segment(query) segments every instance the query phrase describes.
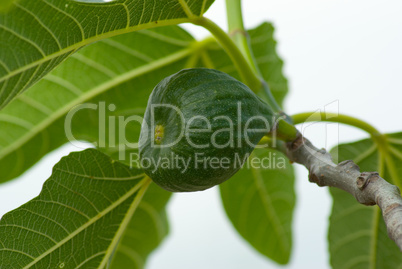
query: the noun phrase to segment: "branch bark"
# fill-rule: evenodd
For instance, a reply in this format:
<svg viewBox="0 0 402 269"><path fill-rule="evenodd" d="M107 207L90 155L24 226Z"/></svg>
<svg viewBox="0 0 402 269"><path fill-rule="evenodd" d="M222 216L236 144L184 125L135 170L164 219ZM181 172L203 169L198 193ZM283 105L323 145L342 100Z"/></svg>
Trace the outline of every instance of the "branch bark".
<svg viewBox="0 0 402 269"><path fill-rule="evenodd" d="M323 149L318 149L308 140L301 135L292 142L288 142L286 145L287 150L286 154L291 161L301 164L309 170L309 181L315 183L320 186L326 186L339 188L353 195L359 203L369 206L378 205L382 211L383 216L388 232L389 237L396 242L402 252L402 198L398 187L389 183L381 177L375 172L360 172L360 168L352 161L346 161L336 164L332 161L331 155Z"/></svg>

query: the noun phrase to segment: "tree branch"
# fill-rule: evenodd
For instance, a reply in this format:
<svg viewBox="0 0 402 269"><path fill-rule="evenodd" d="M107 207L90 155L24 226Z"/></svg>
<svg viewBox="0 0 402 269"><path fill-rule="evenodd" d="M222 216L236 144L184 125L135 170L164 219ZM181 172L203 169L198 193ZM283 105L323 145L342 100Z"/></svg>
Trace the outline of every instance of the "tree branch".
<svg viewBox="0 0 402 269"><path fill-rule="evenodd" d="M320 186L326 186L339 188L353 195L359 203L369 206L377 204L382 211L383 216L388 232L389 237L396 242L402 252L402 198L398 187L389 183L381 177L375 172L360 172L360 168L352 161L346 161L342 162L337 165L333 162L330 154L323 149L318 149L308 140L299 134L298 138L293 141L286 144L288 158L292 161L304 165L309 171L309 181L315 183Z"/></svg>

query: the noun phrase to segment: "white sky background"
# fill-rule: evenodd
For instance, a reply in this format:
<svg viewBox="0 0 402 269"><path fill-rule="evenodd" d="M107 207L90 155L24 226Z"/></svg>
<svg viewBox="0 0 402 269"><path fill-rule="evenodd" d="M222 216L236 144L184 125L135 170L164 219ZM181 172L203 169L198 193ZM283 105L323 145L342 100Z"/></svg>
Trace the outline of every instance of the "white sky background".
<svg viewBox="0 0 402 269"><path fill-rule="evenodd" d="M329 111L338 111L366 120L384 132L402 131L402 107L401 103L402 93L402 2L398 0L377 1L371 0L326 0L280 0L274 1L258 0L247 0L243 6L246 27L254 27L266 20L273 22L276 28L275 36L278 42L279 55L285 60L285 72L290 82L290 93L286 101L286 111L290 114L321 109L327 106ZM224 215L217 187L203 192L175 195L168 206L171 228L170 235L148 261L148 269L172 268L179 269L211 269L276 268L280 267L253 250L235 231ZM326 238L327 226L331 203L327 189L308 183L307 172L303 167L297 167L296 189L298 198L294 227L294 250L290 264L282 268L329 268ZM0 216L38 195L44 180L50 176L52 167L63 156L77 149L72 146L65 146L49 155L18 179L0 186ZM365 133L352 128L332 124L310 126L305 133L317 146L329 148L339 141L346 142L366 137ZM223 0L217 0L206 15L226 29L226 20ZM203 37L208 34L199 27L183 25L197 37Z"/></svg>

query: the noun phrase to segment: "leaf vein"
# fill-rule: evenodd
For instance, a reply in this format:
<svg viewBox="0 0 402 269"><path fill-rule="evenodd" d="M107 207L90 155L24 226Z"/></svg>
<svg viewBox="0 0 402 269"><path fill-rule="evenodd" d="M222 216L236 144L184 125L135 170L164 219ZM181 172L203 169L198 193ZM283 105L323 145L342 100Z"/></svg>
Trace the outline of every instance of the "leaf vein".
<svg viewBox="0 0 402 269"><path fill-rule="evenodd" d="M30 15L48 32L54 40L56 43L59 49L62 49L62 47L58 39L48 26L47 26L40 20L38 16L31 11L19 4L17 3L19 2L14 2L16 6Z"/></svg>
<svg viewBox="0 0 402 269"><path fill-rule="evenodd" d="M14 116L5 114L0 114L0 121L7 122L23 128L29 130L34 126L33 124L19 117Z"/></svg>
<svg viewBox="0 0 402 269"><path fill-rule="evenodd" d="M85 38L85 33L83 28L81 24L75 17L68 13L60 9L52 4L46 0L42 0L43 2L57 11L65 16L69 18L76 23L81 32L81 40L83 41Z"/></svg>
<svg viewBox="0 0 402 269"><path fill-rule="evenodd" d="M280 238L279 243L281 246L283 250L287 250L289 248L288 241L284 239L286 233L281 224L275 209L270 199L269 195L266 191L264 182L262 178L261 171L253 168L252 170L259 195L265 210L267 217L272 221L272 225L278 236Z"/></svg>
<svg viewBox="0 0 402 269"><path fill-rule="evenodd" d="M45 219L52 222L57 225L61 228L67 233L65 234L69 234L69 232L64 226L52 219L48 217L36 212L23 207L21 207L20 210L22 210L26 211L31 214L36 215Z"/></svg>
<svg viewBox="0 0 402 269"><path fill-rule="evenodd" d="M48 235L39 231L22 226L13 224L3 224L5 225L0 225L0 227L13 227L28 231L42 236L50 240L54 243L55 243L56 245L57 241Z"/></svg>
<svg viewBox="0 0 402 269"><path fill-rule="evenodd" d="M18 100L19 100L29 106L41 112L45 115L48 115L55 112L45 105L31 98L27 95L26 95L23 94L18 96Z"/></svg>
<svg viewBox="0 0 402 269"><path fill-rule="evenodd" d="M88 66L93 68L110 77L111 78L112 78L118 75L113 71L105 66L81 54L75 54L71 56L71 57L83 63Z"/></svg>
<svg viewBox="0 0 402 269"><path fill-rule="evenodd" d="M117 49L121 51L129 54L133 56L146 62L150 62L155 60L145 54L131 48L121 43L111 39L106 39L102 42Z"/></svg>
<svg viewBox="0 0 402 269"><path fill-rule="evenodd" d="M83 261L78 265L77 264L77 268L76 266L75 269L82 268L85 264L98 257L99 256L101 256L105 254L105 251L101 251L103 252L99 252L95 254L94 254Z"/></svg>
<svg viewBox="0 0 402 269"><path fill-rule="evenodd" d="M0 28L1 28L10 33L14 35L20 39L28 43L32 46L44 57L46 56L45 52L37 44L31 40L19 34L13 30L6 27L0 24Z"/></svg>
<svg viewBox="0 0 402 269"><path fill-rule="evenodd" d="M128 181L138 179L144 176L145 174L142 173L131 177L121 177L117 178L109 177L100 177L83 174L76 173L66 170L61 169L56 167L54 169L74 176L81 177L98 180L102 180L121 181Z"/></svg>
<svg viewBox="0 0 402 269"><path fill-rule="evenodd" d="M76 86L70 82L58 76L52 74L48 74L44 79L45 80L52 82L68 90L72 93L77 96L80 96L83 92Z"/></svg>
<svg viewBox="0 0 402 269"><path fill-rule="evenodd" d="M190 8L186 2L184 1L186 0L178 0L178 1L186 15L189 17L187 18L192 18L196 17L192 12Z"/></svg>

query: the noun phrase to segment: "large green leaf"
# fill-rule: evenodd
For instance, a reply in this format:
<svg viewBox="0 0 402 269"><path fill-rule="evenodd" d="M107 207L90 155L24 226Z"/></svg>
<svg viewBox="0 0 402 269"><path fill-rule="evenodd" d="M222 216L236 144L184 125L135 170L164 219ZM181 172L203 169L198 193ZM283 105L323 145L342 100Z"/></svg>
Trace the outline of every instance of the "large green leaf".
<svg viewBox="0 0 402 269"><path fill-rule="evenodd" d="M129 268L132 269L140 269L144 268L145 262L148 255L158 246L168 233L168 223L165 208L165 206L171 195L171 193L164 190L152 183L145 194L124 234L122 239L114 255L113 261L110 268L115 269Z"/></svg>
<svg viewBox="0 0 402 269"><path fill-rule="evenodd" d="M69 56L85 45L113 36L129 32L158 26L169 25L192 21L199 18L209 7L214 0L161 0L157 1L137 0L118 0L107 3L84 3L68 0L22 0L14 3L14 7L7 14L0 14L0 109L2 108L20 93L31 86Z"/></svg>
<svg viewBox="0 0 402 269"><path fill-rule="evenodd" d="M292 233L291 229L292 223L293 211L295 203L294 182L294 175L293 168L285 156L280 153L273 150L263 149L259 149L254 151L250 158L243 168L228 181L220 185L221 195L225 210L235 228L253 247L266 256L281 264L286 264L289 260L292 244ZM256 164L256 160L260 160L262 165Z"/></svg>
<svg viewBox="0 0 402 269"><path fill-rule="evenodd" d="M186 64L188 57L201 46L187 32L176 26L170 26L148 30L144 30L103 40L85 48L71 57L28 91L18 97L4 109L0 113L0 168L2 172L0 176L0 182L6 181L19 175L45 154L67 142L64 125L67 113L76 106L82 103L96 104L98 109L84 109L77 112L72 119L72 133L76 139L97 142L99 147L108 152L119 150L117 138L113 139L116 145L109 143L109 129L116 128L116 137L119 137L118 126L119 116L126 118L135 115L142 116L145 109L148 97L154 86L163 78L183 68ZM126 126L126 134L130 142L137 142L140 123L133 122ZM108 105L114 105L116 109L110 112ZM115 127L109 117L113 117L116 122ZM100 126L101 121L106 121L104 128ZM104 113L100 113L104 104Z"/></svg>
<svg viewBox="0 0 402 269"><path fill-rule="evenodd" d="M329 246L331 257L331 265L335 268L369 268L388 269L402 268L402 256L396 244L388 237L386 227L384 223L380 209L376 206L369 207L361 205L349 194L343 191L331 187L331 192L333 199L333 204L332 213L330 218L329 237ZM378 171L383 177L401 188L402 184L402 133L387 135L388 145L386 150L379 150L372 140L367 139L352 143L339 145L330 152L335 156L338 156L338 162L346 160L354 160L360 167L361 171Z"/></svg>
<svg viewBox="0 0 402 269"><path fill-rule="evenodd" d="M39 196L19 208L4 215L0 222L0 268L105 268L140 202L143 195L151 181L139 169L133 169L114 161L105 155L93 149L71 154L63 159L54 167L52 175L45 183Z"/></svg>

